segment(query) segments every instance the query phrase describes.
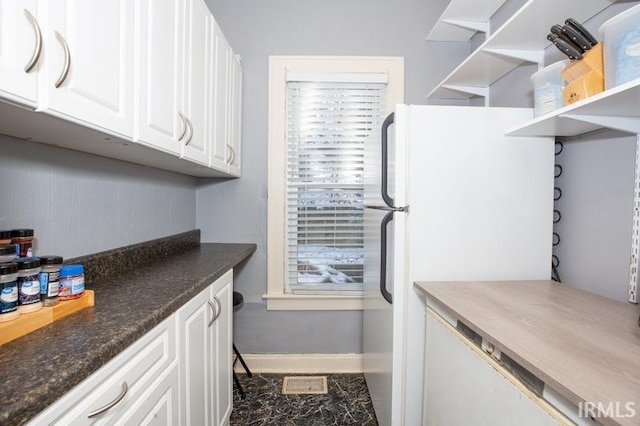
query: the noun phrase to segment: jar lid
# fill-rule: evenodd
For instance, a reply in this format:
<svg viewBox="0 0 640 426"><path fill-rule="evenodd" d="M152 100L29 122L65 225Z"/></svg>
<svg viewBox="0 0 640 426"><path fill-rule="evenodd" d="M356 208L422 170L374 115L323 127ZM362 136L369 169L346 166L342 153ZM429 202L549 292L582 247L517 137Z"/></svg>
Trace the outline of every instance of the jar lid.
<svg viewBox="0 0 640 426"><path fill-rule="evenodd" d="M35 268L40 267L40 259L36 257L28 257L24 258L20 258L15 260L15 264L16 262L19 270L22 270Z"/></svg>
<svg viewBox="0 0 640 426"><path fill-rule="evenodd" d="M11 231L7 230L0 230L0 239L7 239L11 238Z"/></svg>
<svg viewBox="0 0 640 426"><path fill-rule="evenodd" d="M0 256L9 255L15 255L16 249L15 250L15 245L3 245L5 246L0 246Z"/></svg>
<svg viewBox="0 0 640 426"><path fill-rule="evenodd" d="M6 275L10 274L17 273L18 269L18 265L15 263L3 263L1 264L0 265L0 275Z"/></svg>
<svg viewBox="0 0 640 426"><path fill-rule="evenodd" d="M60 276L72 276L79 275L84 273L84 269L83 265L79 264L75 264L77 265L65 265L61 267L60 272Z"/></svg>
<svg viewBox="0 0 640 426"><path fill-rule="evenodd" d="M47 265L55 265L62 264L64 259L60 256L54 255L46 255L44 256L38 256L40 260L42 266Z"/></svg>
<svg viewBox="0 0 640 426"><path fill-rule="evenodd" d="M11 236L12 238L17 237L31 237L35 234L33 229L13 229L15 230L11 230Z"/></svg>

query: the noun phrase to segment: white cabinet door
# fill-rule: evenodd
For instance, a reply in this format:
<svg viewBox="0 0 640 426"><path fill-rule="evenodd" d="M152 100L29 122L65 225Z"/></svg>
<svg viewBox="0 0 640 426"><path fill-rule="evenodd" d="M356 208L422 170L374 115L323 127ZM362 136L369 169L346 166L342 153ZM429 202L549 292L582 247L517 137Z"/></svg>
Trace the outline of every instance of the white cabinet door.
<svg viewBox="0 0 640 426"><path fill-rule="evenodd" d="M213 300L217 302L219 307L216 320L213 325L213 342L212 349L215 362L212 377L217 404L214 425L227 425L230 419L232 404L232 327L233 305L233 275L230 271L215 282L212 288Z"/></svg>
<svg viewBox="0 0 640 426"><path fill-rule="evenodd" d="M210 161L210 136L209 131L211 118L209 112L211 100L211 86L208 80L210 69L210 62L212 49L211 44L211 35L213 23L213 18L203 0L187 0L186 47L184 62L186 66L185 92L183 109L188 121L188 127L183 144L182 157L195 162L208 166Z"/></svg>
<svg viewBox="0 0 640 426"><path fill-rule="evenodd" d="M45 43L47 49L47 69L45 83L39 87L39 95L44 101L44 106L52 113L94 128L130 138L133 136L133 56L134 1L126 0L117 0L98 2L82 0L52 0L42 4L46 7L47 25Z"/></svg>
<svg viewBox="0 0 640 426"><path fill-rule="evenodd" d="M35 109L37 92L37 73L42 57L42 28L40 27L36 0L3 0L0 4L0 98ZM29 72L25 71L32 63Z"/></svg>
<svg viewBox="0 0 640 426"><path fill-rule="evenodd" d="M232 52L222 32L216 22L214 26L213 37L213 48L214 56L213 67L214 71L210 79L213 85L213 100L211 113L213 118L212 129L212 147L211 166L223 171L227 171L230 157L230 152L228 147L229 125L228 119L229 115L230 73L230 64Z"/></svg>
<svg viewBox="0 0 640 426"><path fill-rule="evenodd" d="M179 310L178 314L179 334L179 358L181 382L180 387L181 402L180 419L180 424L187 425L205 425L212 424L215 406L210 377L212 373L213 366L211 337L209 324L214 315L211 298L211 289L208 287Z"/></svg>
<svg viewBox="0 0 640 426"><path fill-rule="evenodd" d="M231 62L231 86L230 109L230 136L229 141L230 145L231 157L229 160L229 173L235 176L241 176L241 146L242 106L242 79L243 75L242 68L239 55L234 55Z"/></svg>
<svg viewBox="0 0 640 426"><path fill-rule="evenodd" d="M502 374L497 362L490 360L491 364L465 344L464 337L430 310L427 317L426 346L424 424L428 426L435 425L462 426L471 425L484 426L518 425L527 426L539 426L569 424L554 417L541 406L544 402L531 393L525 394Z"/></svg>
<svg viewBox="0 0 640 426"><path fill-rule="evenodd" d="M137 142L177 155L181 155L181 143L179 138L186 135L186 124L181 117L183 57L184 1L180 0L166 3L149 0L137 0L136 5L136 37L135 54L136 72L135 97L135 138Z"/></svg>

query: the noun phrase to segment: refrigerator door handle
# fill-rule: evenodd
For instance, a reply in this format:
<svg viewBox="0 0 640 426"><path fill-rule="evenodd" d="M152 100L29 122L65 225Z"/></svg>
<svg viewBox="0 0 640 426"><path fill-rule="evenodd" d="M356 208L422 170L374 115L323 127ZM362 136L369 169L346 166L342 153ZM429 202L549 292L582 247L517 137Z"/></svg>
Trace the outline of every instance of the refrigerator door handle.
<svg viewBox="0 0 640 426"><path fill-rule="evenodd" d="M381 194L382 198L387 206L394 208L394 200L389 196L388 191L388 133L389 127L394 123L395 115L392 111L385 119L382 124L381 130L382 150L382 171Z"/></svg>
<svg viewBox="0 0 640 426"><path fill-rule="evenodd" d="M385 211L392 212L407 212L408 210L408 206L400 207L381 206L375 205L364 205L364 209L369 209Z"/></svg>
<svg viewBox="0 0 640 426"><path fill-rule="evenodd" d="M381 225L381 244L380 267L380 291L384 299L390 304L392 304L392 295L387 289L386 281L387 275L387 226L389 222L393 220L394 211L392 210L386 214L382 220Z"/></svg>

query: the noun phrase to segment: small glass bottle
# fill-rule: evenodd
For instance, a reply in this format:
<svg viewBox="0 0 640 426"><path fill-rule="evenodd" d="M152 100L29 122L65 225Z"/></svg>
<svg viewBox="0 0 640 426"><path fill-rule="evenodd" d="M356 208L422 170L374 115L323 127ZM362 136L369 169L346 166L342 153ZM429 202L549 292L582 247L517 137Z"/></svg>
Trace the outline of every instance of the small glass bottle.
<svg viewBox="0 0 640 426"><path fill-rule="evenodd" d="M0 246L3 246L8 245L12 243L11 232L12 231L4 230L0 230Z"/></svg>
<svg viewBox="0 0 640 426"><path fill-rule="evenodd" d="M45 307L50 306L54 306L59 303L58 299L60 271L62 265L63 259L61 256L41 256L39 257L41 264L41 271L39 275L40 285L40 295L41 301Z"/></svg>
<svg viewBox="0 0 640 426"><path fill-rule="evenodd" d="M15 229L11 231L12 243L17 245L16 250L16 255L21 258L32 257L34 256L33 244L34 238L34 229Z"/></svg>
<svg viewBox="0 0 640 426"><path fill-rule="evenodd" d="M59 300L70 300L80 298L84 293L84 269L83 265L78 264L76 265L65 265L61 267L60 272L59 291L58 296Z"/></svg>
<svg viewBox="0 0 640 426"><path fill-rule="evenodd" d="M0 263L3 263L12 262L17 258L15 252L16 251L15 246L10 244L11 245L4 245L0 246Z"/></svg>
<svg viewBox="0 0 640 426"><path fill-rule="evenodd" d="M43 306L40 300L40 287L39 274L41 270L40 265L40 260L34 256L29 258L20 258L15 261L18 266L18 275L17 279L18 283L19 303L18 309L21 314L31 313L40 310Z"/></svg>
<svg viewBox="0 0 640 426"><path fill-rule="evenodd" d="M12 320L20 316L20 312L18 312L18 285L17 281L18 275L18 266L14 263L7 263L3 264L0 264L0 322Z"/></svg>

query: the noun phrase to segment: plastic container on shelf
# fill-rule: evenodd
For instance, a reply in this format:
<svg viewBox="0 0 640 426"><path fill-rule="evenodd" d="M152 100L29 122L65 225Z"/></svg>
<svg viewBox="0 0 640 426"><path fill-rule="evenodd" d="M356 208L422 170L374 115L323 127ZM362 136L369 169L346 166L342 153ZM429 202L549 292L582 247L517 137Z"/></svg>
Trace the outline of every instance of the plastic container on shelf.
<svg viewBox="0 0 640 426"><path fill-rule="evenodd" d="M60 268L58 300L70 300L80 298L84 293L85 288L84 273L84 269L83 265L77 264L72 265L65 265Z"/></svg>
<svg viewBox="0 0 640 426"><path fill-rule="evenodd" d="M43 306L54 306L58 304L60 270L64 259L60 256L41 256L39 257L41 264L41 271L39 275L40 283L40 295Z"/></svg>
<svg viewBox="0 0 640 426"><path fill-rule="evenodd" d="M619 85L635 79L640 78L640 5L630 8L610 19L600 26L599 32L603 41L604 46L605 89L610 89Z"/></svg>
<svg viewBox="0 0 640 426"><path fill-rule="evenodd" d="M18 278L17 276L19 302L18 311L22 314L30 313L42 309L43 306L40 300L40 288L39 273L41 272L40 261L37 257L31 257L27 258L18 258L15 262L18 266Z"/></svg>
<svg viewBox="0 0 640 426"><path fill-rule="evenodd" d="M563 95L563 91L565 84L561 74L562 70L570 63L569 59L557 62L543 68L538 71L531 76L531 80L533 84L534 92L534 112L535 116L540 116L555 110L564 106Z"/></svg>
<svg viewBox="0 0 640 426"><path fill-rule="evenodd" d="M14 263L5 263L0 265L0 322L8 321L16 318L20 316L20 312L18 312L18 285L17 281L18 275L18 266Z"/></svg>

